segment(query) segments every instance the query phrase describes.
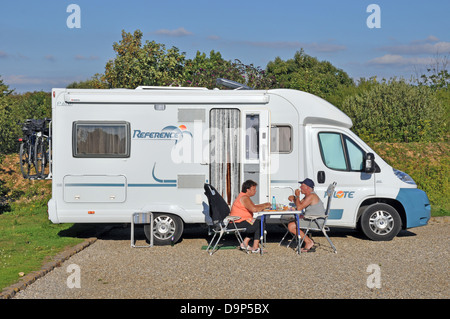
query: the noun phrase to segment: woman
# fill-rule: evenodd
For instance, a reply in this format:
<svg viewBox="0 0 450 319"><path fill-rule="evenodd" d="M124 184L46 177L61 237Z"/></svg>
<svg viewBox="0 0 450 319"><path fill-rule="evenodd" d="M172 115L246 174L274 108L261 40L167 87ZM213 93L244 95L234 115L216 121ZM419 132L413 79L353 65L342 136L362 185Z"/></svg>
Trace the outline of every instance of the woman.
<svg viewBox="0 0 450 319"><path fill-rule="evenodd" d="M242 184L241 192L233 203L230 215L233 216L237 216L242 217L235 223L239 223L239 227L246 228L246 234L253 234L253 245L250 249L254 254L260 252L259 244L261 232L260 231L260 219L253 219L253 213L260 211L271 206L271 204L267 203L255 205L250 198L256 194L257 183L251 180L247 180ZM240 249L248 251L251 238L247 236L244 239L243 244L241 244Z"/></svg>
<svg viewBox="0 0 450 319"><path fill-rule="evenodd" d="M298 188L295 192L295 196L289 196L289 200L294 202L298 211L305 209L304 216L311 215L325 215L325 209L323 203L318 196L314 191L314 183L311 179L307 178L299 183L301 183L300 191ZM307 235L304 239L305 246L302 248L302 252L315 252L314 243ZM297 229L295 221L288 223L288 228L291 233L297 235ZM300 192L306 196L301 200L299 198ZM305 236L303 232L300 229L300 235L302 239ZM302 224L303 220L299 222Z"/></svg>

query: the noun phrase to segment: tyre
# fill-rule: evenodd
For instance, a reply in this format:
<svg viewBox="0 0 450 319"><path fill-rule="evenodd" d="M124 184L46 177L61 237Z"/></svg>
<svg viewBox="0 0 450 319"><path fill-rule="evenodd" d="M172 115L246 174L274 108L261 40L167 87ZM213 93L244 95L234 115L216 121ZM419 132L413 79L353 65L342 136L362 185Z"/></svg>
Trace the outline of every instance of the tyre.
<svg viewBox="0 0 450 319"><path fill-rule="evenodd" d="M36 174L38 178L45 178L44 173L46 162L46 154L45 156L46 150L45 143L43 138L42 137L38 137L35 142L35 148L34 152L35 156L35 160L34 164L36 169Z"/></svg>
<svg viewBox="0 0 450 319"><path fill-rule="evenodd" d="M19 153L20 159L19 158L20 164L20 168L23 176L26 180L29 176L31 167L30 166L30 161L29 146L27 142L25 142L20 144L20 149Z"/></svg>
<svg viewBox="0 0 450 319"><path fill-rule="evenodd" d="M154 213L153 233L154 245L167 245L174 244L180 239L183 232L184 226L183 222L180 217L174 215L162 213ZM144 231L148 240L150 236L149 231L150 225L144 225Z"/></svg>
<svg viewBox="0 0 450 319"><path fill-rule="evenodd" d="M377 203L370 206L364 211L361 217L360 221L361 225L360 225L363 232L369 239L376 241L387 241L391 240L398 234L402 227L400 215L398 213L392 206L385 204L381 203Z"/></svg>

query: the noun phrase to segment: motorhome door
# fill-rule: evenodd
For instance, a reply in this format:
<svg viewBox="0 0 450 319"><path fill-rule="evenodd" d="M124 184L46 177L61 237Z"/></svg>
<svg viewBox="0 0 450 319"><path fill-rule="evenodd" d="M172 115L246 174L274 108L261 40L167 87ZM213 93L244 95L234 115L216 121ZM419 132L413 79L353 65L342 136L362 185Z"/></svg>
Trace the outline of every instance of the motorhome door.
<svg viewBox="0 0 450 319"><path fill-rule="evenodd" d="M243 112L242 117L242 122L244 126L245 132L243 135L243 176L242 182L251 179L258 183L257 192L255 196L252 199L255 204L261 203L269 201L270 178L269 174L270 170L270 149L269 145L270 137L270 114L268 110L258 110L252 111L248 110Z"/></svg>
<svg viewBox="0 0 450 319"><path fill-rule="evenodd" d="M240 192L241 176L241 140L240 133L241 113L239 109L221 109L212 109L210 112L210 123L209 132L210 144L209 152L210 162L210 182L217 190L229 205L231 205Z"/></svg>
<svg viewBox="0 0 450 319"><path fill-rule="evenodd" d="M355 211L362 200L375 194L375 178L373 174L363 172L363 162L366 152L347 132L327 127L316 127L311 130L312 134L313 148L312 152L313 173L311 176L314 180L316 184L315 191L326 203L325 191L330 183L337 181L337 186L333 198L329 218L334 224L343 226L352 225L356 216Z"/></svg>

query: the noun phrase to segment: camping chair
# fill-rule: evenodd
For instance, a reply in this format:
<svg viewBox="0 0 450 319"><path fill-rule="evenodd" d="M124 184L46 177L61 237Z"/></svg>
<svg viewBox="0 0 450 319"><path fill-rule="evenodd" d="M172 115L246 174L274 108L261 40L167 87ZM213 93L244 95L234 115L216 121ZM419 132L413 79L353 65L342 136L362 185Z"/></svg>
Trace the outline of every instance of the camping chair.
<svg viewBox="0 0 450 319"><path fill-rule="evenodd" d="M299 244L300 246L303 244L304 238L308 235L309 231L321 231L324 235L333 249L336 254L337 251L334 245L328 236L327 233L330 229L326 226L326 222L329 215L331 200L333 196L336 185L336 182L334 182L329 185L326 192L328 197L327 206L324 215L318 216L303 216L305 221L309 222L306 227L300 227L304 232L304 236Z"/></svg>
<svg viewBox="0 0 450 319"><path fill-rule="evenodd" d="M205 191L205 195L207 196L209 204L209 213L213 223L212 230L214 234L206 250L211 256L215 252L219 242L224 234L234 233L240 245L244 242L240 233L245 231L245 228L237 228L235 221L241 218L240 217L234 216L229 216L230 212L229 206L215 188L209 184L205 184L204 187Z"/></svg>
<svg viewBox="0 0 450 319"><path fill-rule="evenodd" d="M292 221L295 221L295 215L286 215L286 217L292 217L291 219L287 219L283 220L283 219L280 220L282 225L283 225L286 230L286 232L279 243L280 247L288 235L291 235L291 237L292 238L288 239L288 244L285 246L288 248L290 247L291 243L295 241L297 238L297 236L291 233L288 228L288 223Z"/></svg>

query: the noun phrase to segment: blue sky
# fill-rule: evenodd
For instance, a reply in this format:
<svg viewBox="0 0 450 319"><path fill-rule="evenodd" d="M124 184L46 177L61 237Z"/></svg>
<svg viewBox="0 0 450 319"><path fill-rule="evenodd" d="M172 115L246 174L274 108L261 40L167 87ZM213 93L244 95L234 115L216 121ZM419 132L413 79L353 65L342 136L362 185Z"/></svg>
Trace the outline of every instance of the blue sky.
<svg viewBox="0 0 450 319"><path fill-rule="evenodd" d="M49 91L54 87L63 87L74 81L85 81L97 73L103 73L107 60L114 58L113 43L120 41L122 29L129 32L139 29L144 33L144 39L165 44L167 49L174 46L185 52L188 58L193 58L197 51L208 53L212 50L220 52L224 58L229 60L240 59L243 63L264 67L278 56L284 60L292 58L297 50L303 48L306 54L328 61L347 72L354 79L376 76L380 78L403 77L407 79L418 74L423 74L428 66L435 61L436 54L450 57L450 1L446 0L340 0L295 1L283 0L229 0L225 1L203 0L180 1L176 0L157 1L129 0L125 1L83 0L16 0L12 1L2 1L0 15L0 75L4 82L19 93L29 91ZM77 4L80 9L80 28L69 28L66 21L73 11L67 12L69 4ZM379 6L380 28L368 28L367 19L377 12L366 10L371 3Z"/></svg>

